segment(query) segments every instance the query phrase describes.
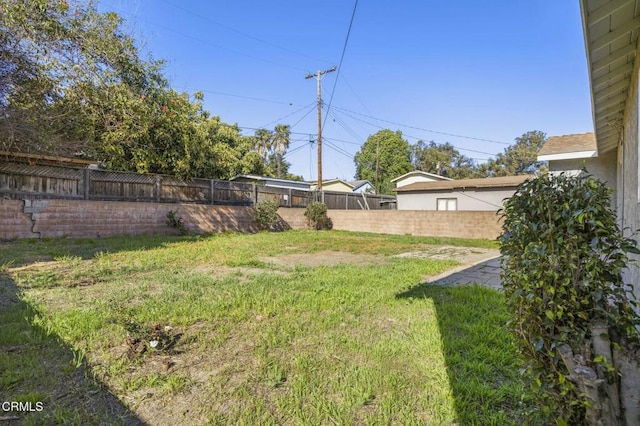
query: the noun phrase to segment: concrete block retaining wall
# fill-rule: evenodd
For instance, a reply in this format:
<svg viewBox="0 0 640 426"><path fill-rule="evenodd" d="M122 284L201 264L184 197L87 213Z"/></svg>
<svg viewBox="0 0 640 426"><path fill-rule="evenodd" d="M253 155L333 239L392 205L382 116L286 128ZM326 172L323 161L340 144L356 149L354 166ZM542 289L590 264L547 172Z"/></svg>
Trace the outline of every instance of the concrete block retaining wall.
<svg viewBox="0 0 640 426"><path fill-rule="evenodd" d="M172 210L182 217L190 233L213 233L225 231L257 232L253 219L254 208L242 206L219 206L192 204L177 204L68 200L20 200L0 199L0 239L55 237L90 237L151 234L176 235L178 231L166 225L166 214ZM359 210L329 210L329 216L333 222L334 229L389 234L495 239L500 233L501 222L495 212L467 211L441 212L437 211ZM306 229L307 223L303 209L283 208L278 212L289 229Z"/></svg>

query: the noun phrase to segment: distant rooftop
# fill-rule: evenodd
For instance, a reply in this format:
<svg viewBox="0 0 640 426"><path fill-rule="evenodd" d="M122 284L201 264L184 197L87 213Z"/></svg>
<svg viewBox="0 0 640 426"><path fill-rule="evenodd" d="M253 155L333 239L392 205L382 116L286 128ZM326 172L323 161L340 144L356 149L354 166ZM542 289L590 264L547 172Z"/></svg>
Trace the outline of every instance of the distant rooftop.
<svg viewBox="0 0 640 426"><path fill-rule="evenodd" d="M390 181L392 182L396 182L403 179L407 178L411 176L421 176L431 178L435 180L451 180L451 178L450 178L436 174L431 173L418 170L414 170L395 178Z"/></svg>
<svg viewBox="0 0 640 426"><path fill-rule="evenodd" d="M597 156L596 140L594 132L575 134L549 137L538 153L538 160L542 161L566 159L579 158L587 158Z"/></svg>
<svg viewBox="0 0 640 426"><path fill-rule="evenodd" d="M493 188L516 187L526 180L535 177L532 175L520 175L513 176L486 178L466 179L441 181L423 182L416 182L396 189L397 192L418 191L441 190L459 190L483 188Z"/></svg>

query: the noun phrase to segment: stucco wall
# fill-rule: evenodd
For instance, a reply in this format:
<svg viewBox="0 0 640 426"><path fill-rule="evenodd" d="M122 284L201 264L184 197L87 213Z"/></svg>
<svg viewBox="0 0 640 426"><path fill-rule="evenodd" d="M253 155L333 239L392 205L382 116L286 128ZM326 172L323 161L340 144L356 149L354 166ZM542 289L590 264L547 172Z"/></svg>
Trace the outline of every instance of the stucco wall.
<svg viewBox="0 0 640 426"><path fill-rule="evenodd" d="M555 160L549 161L549 170L552 172L580 172L584 166L588 172L604 182L614 190L616 186L616 175L615 171L616 155L616 151L611 151L607 153L601 154L597 157L580 159L562 160Z"/></svg>
<svg viewBox="0 0 640 426"><path fill-rule="evenodd" d="M398 210L431 210L435 212L438 198L457 198L457 211L496 211L502 207L504 199L513 196L515 189L485 190L481 189L479 190L453 191L425 192L421 193L417 192L405 193L407 192L398 192L397 197L397 206Z"/></svg>
<svg viewBox="0 0 640 426"><path fill-rule="evenodd" d="M621 159L621 166L618 170L618 204L622 206L618 211L621 227L629 232L640 230L640 210L639 205L640 197L638 183L639 166L638 159L638 151L640 147L640 138L638 124L639 105L638 88L640 73L640 43L637 49L632 81L630 85L630 90L625 109L622 145L619 147ZM640 270L637 264L630 266L625 275L625 281L634 285L636 296L640 298ZM636 260L640 261L637 255ZM638 234L635 239L639 239Z"/></svg>

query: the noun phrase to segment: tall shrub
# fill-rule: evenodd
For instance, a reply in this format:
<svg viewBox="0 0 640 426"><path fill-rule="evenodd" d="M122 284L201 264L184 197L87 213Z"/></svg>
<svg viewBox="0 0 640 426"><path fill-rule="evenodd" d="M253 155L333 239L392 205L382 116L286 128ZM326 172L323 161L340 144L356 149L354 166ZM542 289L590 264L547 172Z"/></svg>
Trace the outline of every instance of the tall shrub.
<svg viewBox="0 0 640 426"><path fill-rule="evenodd" d="M278 223L279 217L277 213L279 206L278 202L271 200L262 200L257 203L255 208L254 219L259 228L265 230L271 229Z"/></svg>
<svg viewBox="0 0 640 426"><path fill-rule="evenodd" d="M333 224L327 213L327 207L325 203L319 202L311 202L305 210L304 216L307 217L308 222L308 226L313 229L319 230L326 229L332 229Z"/></svg>
<svg viewBox="0 0 640 426"><path fill-rule="evenodd" d="M546 175L523 183L505 205L503 212L503 232L500 238L503 272L502 279L508 308L512 316L511 326L519 349L525 360L525 372L545 414L559 424L635 424L624 415L633 415L629 395L639 389L625 391L630 379L640 383L635 355L638 347L638 317L631 286L624 286L622 272L629 262L628 253L639 253L633 240L623 236L610 205L610 190L593 176L573 177L562 174L557 176Z"/></svg>

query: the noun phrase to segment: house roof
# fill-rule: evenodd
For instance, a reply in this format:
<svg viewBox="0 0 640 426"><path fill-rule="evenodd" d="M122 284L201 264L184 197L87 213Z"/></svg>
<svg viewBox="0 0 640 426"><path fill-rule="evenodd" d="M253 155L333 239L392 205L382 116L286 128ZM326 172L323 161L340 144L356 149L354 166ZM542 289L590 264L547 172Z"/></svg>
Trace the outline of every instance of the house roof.
<svg viewBox="0 0 640 426"><path fill-rule="evenodd" d="M416 182L396 189L397 192L422 191L451 190L479 189L480 188L507 188L516 187L528 179L532 178L532 175L520 175L514 176L468 179L428 182Z"/></svg>
<svg viewBox="0 0 640 426"><path fill-rule="evenodd" d="M242 174L238 174L238 175L231 177L229 181L249 181L264 182L265 184L269 183L273 186L294 187L308 187L312 184L305 181L301 181L286 179L263 176L257 175L248 174L246 175Z"/></svg>
<svg viewBox="0 0 640 426"><path fill-rule="evenodd" d="M538 153L538 161L560 160L564 159L587 158L597 156L597 150L595 134L594 132L549 137Z"/></svg>
<svg viewBox="0 0 640 426"><path fill-rule="evenodd" d="M85 167L91 165L98 164L98 160L90 160L82 158L72 157L66 157L33 153L25 153L4 151L0 151L0 160L3 160L23 162L35 164L50 165L62 165L70 167Z"/></svg>
<svg viewBox="0 0 640 426"><path fill-rule="evenodd" d="M361 187L367 185L365 184L373 185L367 180L354 180L356 181L352 181L346 182L355 189L354 190L354 191Z"/></svg>
<svg viewBox="0 0 640 426"><path fill-rule="evenodd" d="M593 119L599 152L605 152L616 148L621 133L626 103L629 96L637 49L637 42L640 29L640 0L580 0L581 11L590 81Z"/></svg>
<svg viewBox="0 0 640 426"><path fill-rule="evenodd" d="M338 178L334 178L334 179L323 180L321 184L326 185L336 183L342 183L350 187L354 187L353 182L348 182L344 180ZM317 181L313 181L312 180L311 185L317 185Z"/></svg>
<svg viewBox="0 0 640 426"><path fill-rule="evenodd" d="M396 182L403 179L413 176L422 176L431 178L437 180L453 180L450 178L446 177L436 174L426 172L418 170L414 170L414 171L409 172L391 180L391 182Z"/></svg>

